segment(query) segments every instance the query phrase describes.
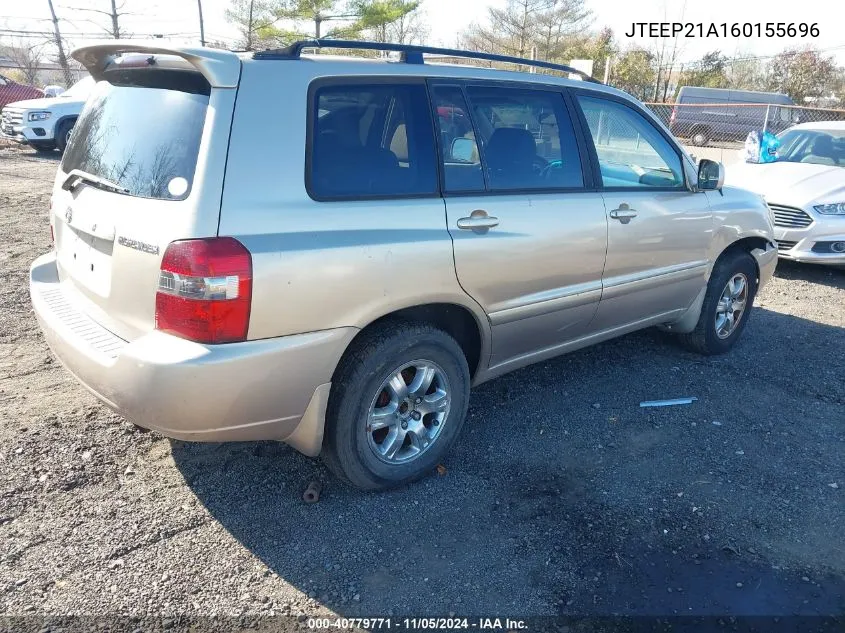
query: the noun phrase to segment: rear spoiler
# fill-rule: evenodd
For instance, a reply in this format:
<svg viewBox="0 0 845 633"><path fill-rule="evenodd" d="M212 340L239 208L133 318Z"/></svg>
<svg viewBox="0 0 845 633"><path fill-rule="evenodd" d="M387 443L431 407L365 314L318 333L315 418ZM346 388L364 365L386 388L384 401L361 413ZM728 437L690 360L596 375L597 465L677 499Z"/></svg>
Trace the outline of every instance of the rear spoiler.
<svg viewBox="0 0 845 633"><path fill-rule="evenodd" d="M240 58L234 53L218 49L189 47L174 45L168 46L160 40L147 41L141 40L106 40L99 42L94 42L76 49L71 53L72 57L84 65L96 81L103 79L105 73L124 53L139 53L152 56L161 55L178 58L188 67L192 67L203 75L212 87L221 88L235 88L238 84L241 67Z"/></svg>

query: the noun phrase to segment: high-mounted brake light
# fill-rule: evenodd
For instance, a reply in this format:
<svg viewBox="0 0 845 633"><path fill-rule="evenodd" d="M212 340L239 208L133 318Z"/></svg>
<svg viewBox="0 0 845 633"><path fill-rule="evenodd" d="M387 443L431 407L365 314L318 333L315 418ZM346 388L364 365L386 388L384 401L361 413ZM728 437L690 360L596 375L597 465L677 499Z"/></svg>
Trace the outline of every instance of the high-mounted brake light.
<svg viewBox="0 0 845 633"><path fill-rule="evenodd" d="M252 256L240 242L230 237L175 241L169 244L163 256L156 299L156 329L194 341L211 344L242 341L246 339L249 323L252 288Z"/></svg>

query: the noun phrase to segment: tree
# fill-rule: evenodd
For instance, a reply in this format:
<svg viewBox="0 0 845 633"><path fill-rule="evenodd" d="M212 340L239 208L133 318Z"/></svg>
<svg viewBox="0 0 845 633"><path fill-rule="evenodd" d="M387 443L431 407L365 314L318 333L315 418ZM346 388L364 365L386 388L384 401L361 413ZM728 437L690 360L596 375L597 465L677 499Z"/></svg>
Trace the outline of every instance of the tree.
<svg viewBox="0 0 845 633"><path fill-rule="evenodd" d="M611 58L618 53L612 30L608 28L604 28L597 34L580 35L574 38L570 44L562 48L559 58L554 59L551 61L562 61L567 63L573 59L593 59L593 76L602 79L607 59Z"/></svg>
<svg viewBox="0 0 845 633"><path fill-rule="evenodd" d="M273 13L275 7L267 0L233 0L231 5L225 12L226 20L234 25L240 34L236 46L244 50L249 51L267 47L273 44L278 35L275 25L275 19Z"/></svg>
<svg viewBox="0 0 845 633"><path fill-rule="evenodd" d="M103 27L100 25L112 38L117 39L127 35L121 30L120 23L120 17L130 13L122 11L126 2L122 2L118 5L117 0L109 0L110 5L109 10L89 8L75 8L74 10L96 13L109 17L109 27ZM96 25L98 23L88 20Z"/></svg>
<svg viewBox="0 0 845 633"><path fill-rule="evenodd" d="M766 89L766 79L763 64L756 58L754 58L751 54L739 53L735 57L727 62L727 87L735 89L744 90L761 91Z"/></svg>
<svg viewBox="0 0 845 633"><path fill-rule="evenodd" d="M825 56L815 49L808 47L807 48L786 50L778 55L770 62L767 89L785 93L791 97L796 103L801 104L809 97L820 97L834 89L836 83L838 71L833 57Z"/></svg>
<svg viewBox="0 0 845 633"><path fill-rule="evenodd" d="M424 43L428 38L430 31L425 21L422 10L420 8L402 16L388 26L388 39L390 41L402 44L419 44Z"/></svg>
<svg viewBox="0 0 845 633"><path fill-rule="evenodd" d="M64 45L61 36L58 21L53 4L52 0L47 0L53 25L54 35L54 41L57 48L57 56L59 64L62 69L65 83L65 87L70 87L73 82L73 77L71 73L66 55L64 51Z"/></svg>
<svg viewBox="0 0 845 633"><path fill-rule="evenodd" d="M406 19L411 14L418 10L420 2L416 0L354 0L351 6L352 12L358 16L357 20L351 28L352 32L370 32L375 41L386 42L391 40L391 26L402 20Z"/></svg>
<svg viewBox="0 0 845 633"><path fill-rule="evenodd" d="M533 40L539 58L549 61L568 60L585 55L573 54L572 48L584 47L596 42L596 38L581 36L589 26L592 20L592 13L586 8L583 0L552 0L537 12L532 29L534 33ZM605 29L602 33L612 38L612 31ZM600 34L599 39L604 35Z"/></svg>
<svg viewBox="0 0 845 633"><path fill-rule="evenodd" d="M31 41L20 37L19 40L12 45L4 46L0 46L0 54L6 57L14 62L19 72L20 78L24 83L31 85L35 85L37 81L38 75L43 58L43 49L45 44L41 42L31 43Z"/></svg>
<svg viewBox="0 0 845 633"><path fill-rule="evenodd" d="M322 24L327 21L355 17L355 15L344 14L337 9L338 0L288 0L272 12L277 21L292 21L296 28L292 31L280 33L283 38L290 39L301 36L318 38L332 36L333 32L323 33ZM305 21L312 22L314 26L313 33L304 33L299 30L299 23Z"/></svg>
<svg viewBox="0 0 845 633"><path fill-rule="evenodd" d="M508 0L503 8L489 7L486 24L475 23L462 33L462 45L476 50L528 58L535 52L538 59L549 60L566 59L568 50L587 39L582 33L590 25L591 13L585 7L584 0Z"/></svg>
<svg viewBox="0 0 845 633"><path fill-rule="evenodd" d="M727 75L727 59L719 50L706 53L699 61L694 63L693 69L686 71L683 77L683 83L686 85L702 87L725 88L730 84Z"/></svg>
<svg viewBox="0 0 845 633"><path fill-rule="evenodd" d="M656 74L654 66L654 54L643 48L635 47L629 49L621 54L612 66L611 77L611 85L625 91L642 100L648 99L652 93L655 82Z"/></svg>

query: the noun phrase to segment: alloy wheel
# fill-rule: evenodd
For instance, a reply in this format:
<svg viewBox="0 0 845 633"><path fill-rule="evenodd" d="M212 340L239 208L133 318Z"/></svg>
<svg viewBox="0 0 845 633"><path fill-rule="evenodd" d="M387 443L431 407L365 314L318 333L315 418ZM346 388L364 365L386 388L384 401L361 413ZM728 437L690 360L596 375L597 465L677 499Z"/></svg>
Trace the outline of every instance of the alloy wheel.
<svg viewBox="0 0 845 633"><path fill-rule="evenodd" d="M445 371L433 361L421 359L405 364L395 370L383 381L369 407L366 431L369 446L379 460L389 464L399 464L413 461L432 446L440 435L449 413L451 402L450 386Z"/></svg>
<svg viewBox="0 0 845 633"><path fill-rule="evenodd" d="M716 308L715 325L716 334L721 339L726 339L736 330L746 310L748 295L748 279L743 273L736 273L728 281L722 292Z"/></svg>

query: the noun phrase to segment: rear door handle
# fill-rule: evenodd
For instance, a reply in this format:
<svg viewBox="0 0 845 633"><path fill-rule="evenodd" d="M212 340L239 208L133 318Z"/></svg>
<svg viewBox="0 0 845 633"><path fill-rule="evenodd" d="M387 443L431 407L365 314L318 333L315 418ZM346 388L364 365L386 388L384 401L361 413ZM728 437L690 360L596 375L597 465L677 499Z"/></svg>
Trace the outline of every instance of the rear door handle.
<svg viewBox="0 0 845 633"><path fill-rule="evenodd" d="M478 233L483 233L494 227L498 226L500 220L496 217L487 215L486 211L482 210L474 210L469 217L458 218L457 223L457 228L465 230L471 230Z"/></svg>
<svg viewBox="0 0 845 633"><path fill-rule="evenodd" d="M638 214L636 210L629 207L629 205L625 203L621 203L618 208L610 211L609 215L611 218L619 220L623 224L628 224L633 218L637 217Z"/></svg>

